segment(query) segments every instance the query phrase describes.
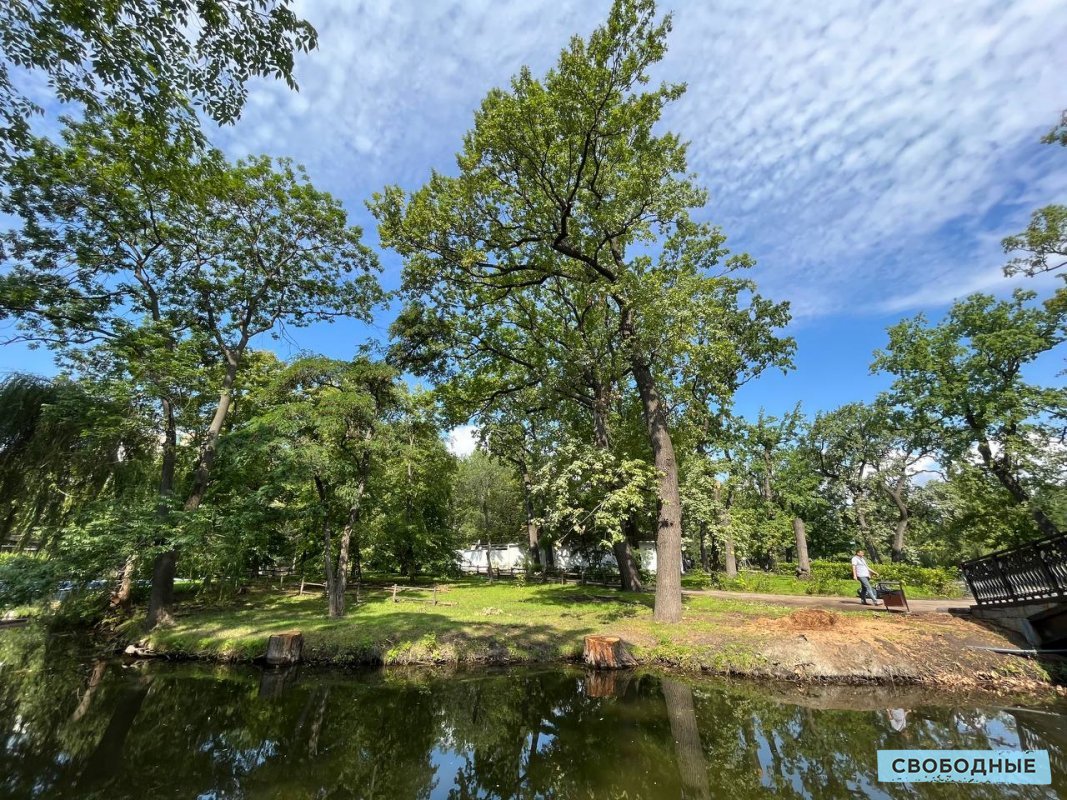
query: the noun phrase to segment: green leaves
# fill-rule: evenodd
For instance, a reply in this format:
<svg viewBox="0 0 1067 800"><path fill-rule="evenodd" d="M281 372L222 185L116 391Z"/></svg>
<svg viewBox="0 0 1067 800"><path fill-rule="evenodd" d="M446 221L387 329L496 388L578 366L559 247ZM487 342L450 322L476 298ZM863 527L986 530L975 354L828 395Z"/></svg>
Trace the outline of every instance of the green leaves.
<svg viewBox="0 0 1067 800"><path fill-rule="evenodd" d="M535 473L534 492L541 498L545 512L545 522L573 546L572 535L585 540L584 545L607 546L623 538L623 525L629 520L643 514L655 496L658 473L646 460L618 457L609 451L572 441L565 441L558 446L551 460Z"/></svg>
<svg viewBox="0 0 1067 800"><path fill-rule="evenodd" d="M253 77L279 78L294 90L294 52L307 52L318 44L315 29L291 10L289 0L114 0L105 4L66 0L42 3L31 0L11 0L0 6L0 152L9 157L29 140L28 117L41 110L21 90L15 78L20 70L43 73L59 100L79 104L92 114L110 106L162 130L175 124L190 133L197 133L196 109L220 124L232 123L239 116L247 95L246 82Z"/></svg>
<svg viewBox="0 0 1067 800"><path fill-rule="evenodd" d="M1041 273L1058 271L1067 266L1067 205L1050 205L1039 209L1032 214L1030 224L1023 233L1005 238L1002 243L1005 253L1019 252L1023 253L1010 260L1004 269L1006 276L1022 273L1032 277Z"/></svg>
<svg viewBox="0 0 1067 800"><path fill-rule="evenodd" d="M924 419L934 435L943 461L950 464L976 463L999 482L1016 503L1026 504L1043 532L1056 529L1032 498L1043 485L1062 482L1062 458L1053 443L1060 437L1067 412L1067 392L1061 387L1042 387L1026 381L1023 367L1064 341L1067 336L1067 312L1056 296L1043 304L1034 303L1035 293L1018 290L1010 300L998 300L988 295L974 294L956 303L941 324L929 326L921 316L891 327L889 348L876 354L874 368L888 372L895 378L889 394L890 405L908 415Z"/></svg>

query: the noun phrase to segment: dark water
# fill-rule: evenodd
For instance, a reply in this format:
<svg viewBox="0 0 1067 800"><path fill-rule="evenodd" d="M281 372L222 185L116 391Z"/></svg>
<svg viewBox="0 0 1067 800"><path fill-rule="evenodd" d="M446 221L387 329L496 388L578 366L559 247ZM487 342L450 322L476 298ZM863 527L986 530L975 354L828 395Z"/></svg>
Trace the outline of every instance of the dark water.
<svg viewBox="0 0 1067 800"><path fill-rule="evenodd" d="M469 672L301 670L286 672L196 664L128 663L79 659L66 639L45 639L28 631L0 631L0 798L126 798L645 798L1048 797L1067 796L1067 718L1054 708L1020 709L979 700L902 691L822 689L805 692L749 683L680 679L640 673L588 675L575 668ZM878 784L876 777L877 748L1017 749L1021 746L1051 750L1053 787Z"/></svg>

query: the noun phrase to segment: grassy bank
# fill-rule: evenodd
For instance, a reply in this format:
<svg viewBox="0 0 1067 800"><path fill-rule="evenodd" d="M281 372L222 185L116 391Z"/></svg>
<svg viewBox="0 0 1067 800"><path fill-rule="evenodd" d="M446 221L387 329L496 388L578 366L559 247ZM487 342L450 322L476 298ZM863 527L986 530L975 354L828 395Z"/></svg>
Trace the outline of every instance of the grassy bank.
<svg viewBox="0 0 1067 800"><path fill-rule="evenodd" d="M942 613L904 618L881 612L838 613L708 597L686 597L683 623L666 626L653 622L651 595L625 595L609 588L567 585L522 585L463 582L441 586L435 606L431 587L405 588L394 602L387 586L366 591L341 620L329 620L322 596L258 591L221 606L188 602L179 607L174 624L140 639L136 620L125 627L127 637L160 654L230 661L249 661L261 656L272 633L299 629L305 636L305 658L312 662L342 664L497 664L550 662L579 659L585 634L606 633L622 636L640 662L693 671L843 683L897 682L991 688L1046 684L1057 678L1054 667L974 648L1013 646L1001 633Z"/></svg>

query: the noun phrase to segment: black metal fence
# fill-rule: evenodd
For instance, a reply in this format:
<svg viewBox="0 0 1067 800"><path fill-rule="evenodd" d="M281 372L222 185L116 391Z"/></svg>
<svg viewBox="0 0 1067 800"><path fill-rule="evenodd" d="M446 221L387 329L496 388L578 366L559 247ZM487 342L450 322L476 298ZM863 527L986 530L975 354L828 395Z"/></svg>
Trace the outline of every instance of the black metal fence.
<svg viewBox="0 0 1067 800"><path fill-rule="evenodd" d="M960 564L966 581L978 605L1008 605L1045 600L1067 599L1067 535L1060 534L1000 551Z"/></svg>

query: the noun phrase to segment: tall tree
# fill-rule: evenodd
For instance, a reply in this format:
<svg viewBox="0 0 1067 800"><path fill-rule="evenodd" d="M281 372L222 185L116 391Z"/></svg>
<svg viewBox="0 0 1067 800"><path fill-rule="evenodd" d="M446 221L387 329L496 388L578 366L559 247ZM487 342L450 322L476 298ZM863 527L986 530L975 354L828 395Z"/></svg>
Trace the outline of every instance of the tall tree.
<svg viewBox="0 0 1067 800"><path fill-rule="evenodd" d="M815 501L819 478L801 452L800 443L804 435L806 424L799 405L779 418L767 415L761 409L755 423L742 425L742 438L738 453L752 490L761 504L765 523L772 535L784 539L786 525L791 533L800 574L806 577L811 573L806 526L804 517Z"/></svg>
<svg viewBox="0 0 1067 800"><path fill-rule="evenodd" d="M313 488L320 531L330 617L343 617L352 544L358 542L361 529L367 528L372 504L381 500L370 497L373 472L380 471L388 446L384 430L395 420L401 400L393 369L363 359L347 362L311 356L292 363L276 377L277 403L249 423L248 434L264 440L259 444L285 454L285 473Z"/></svg>
<svg viewBox="0 0 1067 800"><path fill-rule="evenodd" d="M888 348L877 353L873 367L891 374L894 380L888 398L892 406L932 421L942 461L948 464L977 460L979 467L998 481L1016 504L1026 507L1042 535L1057 535L1059 528L1038 499L1041 487L1062 481L1062 458L1055 443L1062 440L1067 412L1067 389L1035 385L1024 378L1025 366L1067 339L1067 306L1054 297L1042 304L1034 304L1035 293L1018 290L1009 301L978 293L955 303L941 323L929 326L921 315L890 327Z"/></svg>
<svg viewBox="0 0 1067 800"><path fill-rule="evenodd" d="M491 554L493 543L504 544L514 540L520 526L521 490L514 470L505 463L478 449L459 462L453 496L454 519L458 530L467 543L477 542L486 544L486 563L489 580L494 580Z"/></svg>
<svg viewBox="0 0 1067 800"><path fill-rule="evenodd" d="M254 158L231 165L215 150L203 151L187 137L168 137L123 115L110 115L67 125L64 148L37 139L31 154L17 163L8 210L21 217L22 226L6 235L16 262L0 282L0 310L18 320L23 337L50 345L77 368L102 362L142 383L146 393L160 403L164 463L159 484L161 531L157 541L148 624L167 618L177 559L168 531L167 512L176 502L177 398L198 381L200 391L214 390L217 399L207 408L207 423L187 419L185 428L196 435L197 459L181 505L191 513L202 503L237 379L254 336L276 333L281 325L302 326L344 315L365 319L382 294L374 274L378 264L336 200L313 187L301 169L282 159Z"/></svg>
<svg viewBox="0 0 1067 800"><path fill-rule="evenodd" d="M879 543L874 522L870 517L874 487L870 478L883 454L877 445L882 427L882 419L872 406L858 402L847 404L835 410L818 415L812 423L807 439L816 469L827 480L839 488L848 501L848 510L855 521L860 540L875 562L880 561L882 548Z"/></svg>
<svg viewBox="0 0 1067 800"><path fill-rule="evenodd" d="M435 173L427 185L408 197L397 187L388 188L373 204L383 242L405 256L405 287L410 297L450 324L501 325L497 312L503 300L551 283L588 287L588 293L602 298L616 322L618 348L640 400L648 442L659 477L658 495L656 620L674 622L681 618L681 514L677 463L667 402L677 369L736 355L728 337L717 336L713 347L700 339L699 330L716 331L731 314L753 318L767 330L784 320L785 310L756 300L743 312L736 305L752 286L721 274L710 274L726 260L723 235L714 227L692 221L690 210L704 205L707 196L687 175L685 146L674 134L653 132L665 106L683 93L682 85L665 84L647 91L648 69L663 57L671 17L658 20L652 0L616 0L606 23L585 40L575 37L542 81L523 68L507 90L495 89L484 100L459 157L459 174L453 178ZM545 351L562 363L566 357L546 342ZM747 266L744 260L732 260L727 267Z"/></svg>
<svg viewBox="0 0 1067 800"><path fill-rule="evenodd" d="M446 448L441 435L442 428L434 394L422 390L405 394L399 415L388 431L389 457L385 460L380 513L376 519L377 532L374 544L374 559L382 568L398 569L413 581L424 568L443 574L455 569L457 541L451 518L452 494L456 479L456 459ZM518 503L513 503L510 511L518 526Z"/></svg>

